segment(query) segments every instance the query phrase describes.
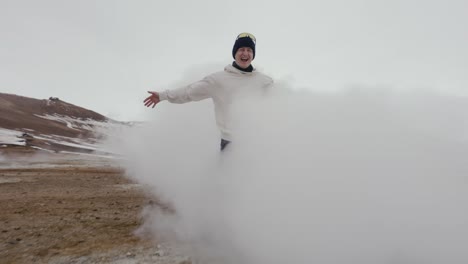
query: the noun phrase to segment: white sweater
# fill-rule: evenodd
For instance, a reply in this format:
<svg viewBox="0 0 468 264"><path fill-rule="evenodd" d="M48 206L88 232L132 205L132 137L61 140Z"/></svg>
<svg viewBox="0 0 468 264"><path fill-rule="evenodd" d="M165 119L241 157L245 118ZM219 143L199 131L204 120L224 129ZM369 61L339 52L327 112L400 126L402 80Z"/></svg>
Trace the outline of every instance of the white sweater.
<svg viewBox="0 0 468 264"><path fill-rule="evenodd" d="M161 101L166 100L172 103L184 103L192 101L197 101L209 98L212 98L214 105L216 123L221 133L221 137L226 140L232 140L232 126L231 107L236 98L242 97L247 95L260 93L273 84L273 80L268 76L255 70L252 72L244 72L236 68L231 65L227 65L223 71L217 72L207 76L203 79L199 81L178 89L172 90L165 90L159 94Z"/></svg>

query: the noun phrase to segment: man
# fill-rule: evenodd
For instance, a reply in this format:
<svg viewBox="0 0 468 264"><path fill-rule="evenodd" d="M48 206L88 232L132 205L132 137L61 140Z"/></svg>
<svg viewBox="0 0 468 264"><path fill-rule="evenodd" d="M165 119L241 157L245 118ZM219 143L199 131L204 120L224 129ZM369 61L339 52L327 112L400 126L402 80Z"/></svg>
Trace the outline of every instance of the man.
<svg viewBox="0 0 468 264"><path fill-rule="evenodd" d="M162 92L148 91L151 95L144 100L145 107L153 107L161 101L167 100L172 103L184 103L192 101L197 101L209 98L213 100L217 126L221 134L221 151L232 141L232 125L231 108L234 101L242 95L252 93L256 93L269 87L273 84L273 80L266 75L256 71L251 62L254 60L256 51L256 39L251 33L241 33L237 37L233 47L232 54L235 61L230 65L225 66L224 71L217 72L207 76L203 79L199 81L178 89L172 90L166 90Z"/></svg>

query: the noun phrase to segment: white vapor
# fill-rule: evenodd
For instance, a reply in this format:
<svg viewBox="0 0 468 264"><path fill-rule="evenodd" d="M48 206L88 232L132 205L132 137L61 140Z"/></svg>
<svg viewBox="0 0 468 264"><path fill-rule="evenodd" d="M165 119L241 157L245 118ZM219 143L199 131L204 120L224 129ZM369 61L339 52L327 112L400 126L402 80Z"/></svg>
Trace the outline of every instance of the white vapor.
<svg viewBox="0 0 468 264"><path fill-rule="evenodd" d="M190 245L192 255L205 263L318 263L325 264L358 263L362 264L391 263L468 263L468 212L465 208L468 201L468 113L466 98L441 96L436 94L417 92L404 94L376 88L351 89L334 94L294 91L279 83L268 96L238 103L234 111L238 121L234 140L225 152L221 153L210 101L181 105L161 104L155 107L153 121L114 136L109 142L127 156L125 166L129 177L148 186L162 201L171 205L175 213L149 208L145 209L147 220L142 230L155 236L174 239L179 243Z"/></svg>

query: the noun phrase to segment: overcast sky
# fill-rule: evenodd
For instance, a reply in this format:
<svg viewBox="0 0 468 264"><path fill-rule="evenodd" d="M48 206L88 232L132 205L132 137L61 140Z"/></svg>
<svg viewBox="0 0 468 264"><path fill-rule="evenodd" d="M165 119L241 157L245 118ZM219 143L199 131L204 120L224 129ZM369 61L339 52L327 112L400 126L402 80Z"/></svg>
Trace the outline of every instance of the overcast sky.
<svg viewBox="0 0 468 264"><path fill-rule="evenodd" d="M388 0L274 1L268 0L235 1L213 0L183 1L149 1L85 0L81 1L45 0L40 1L0 0L0 91L41 99L55 96L69 102L95 111L118 120L143 120L153 113L143 107L142 101L146 96L146 91L174 88L175 84L194 80L213 70L219 70L232 61L231 52L236 35L246 30L257 36L257 54L254 65L277 79L287 79L293 87L327 91L334 91L341 88L360 85L404 89L434 89L449 94L468 95L468 35L466 29L468 22L468 2L464 0Z"/></svg>

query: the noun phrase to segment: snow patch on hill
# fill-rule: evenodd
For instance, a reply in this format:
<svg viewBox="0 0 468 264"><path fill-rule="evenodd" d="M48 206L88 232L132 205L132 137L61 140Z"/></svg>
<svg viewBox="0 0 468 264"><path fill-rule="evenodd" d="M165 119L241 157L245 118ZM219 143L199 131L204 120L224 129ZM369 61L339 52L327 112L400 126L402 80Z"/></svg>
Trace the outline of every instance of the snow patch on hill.
<svg viewBox="0 0 468 264"><path fill-rule="evenodd" d="M26 144L25 140L21 138L22 134L24 134L18 131L0 128L0 147L5 147L8 145L10 145L25 146Z"/></svg>

